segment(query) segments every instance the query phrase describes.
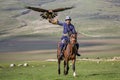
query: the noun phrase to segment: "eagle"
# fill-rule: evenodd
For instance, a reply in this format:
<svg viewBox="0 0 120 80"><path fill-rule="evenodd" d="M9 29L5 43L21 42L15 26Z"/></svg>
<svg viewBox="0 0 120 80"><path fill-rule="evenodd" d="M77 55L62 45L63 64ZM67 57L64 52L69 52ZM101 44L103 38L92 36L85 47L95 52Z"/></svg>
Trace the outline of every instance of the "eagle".
<svg viewBox="0 0 120 80"><path fill-rule="evenodd" d="M44 19L48 19L48 20L52 19L58 15L57 12L58 12L70 9L74 8L74 6L70 7L61 8L53 9L49 9L49 10L41 8L36 7L26 6L27 9L30 9L34 11L41 12L40 16Z"/></svg>

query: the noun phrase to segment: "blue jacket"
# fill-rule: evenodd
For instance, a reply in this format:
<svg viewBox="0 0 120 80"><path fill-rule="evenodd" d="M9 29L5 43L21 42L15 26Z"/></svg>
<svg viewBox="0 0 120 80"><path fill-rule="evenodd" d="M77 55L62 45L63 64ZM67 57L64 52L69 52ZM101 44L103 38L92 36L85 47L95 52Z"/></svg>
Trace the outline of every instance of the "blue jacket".
<svg viewBox="0 0 120 80"><path fill-rule="evenodd" d="M70 24L68 25L67 23L58 21L58 25L63 26L63 34L68 34L66 33L73 32L71 33L76 34L76 29L75 31L74 25Z"/></svg>

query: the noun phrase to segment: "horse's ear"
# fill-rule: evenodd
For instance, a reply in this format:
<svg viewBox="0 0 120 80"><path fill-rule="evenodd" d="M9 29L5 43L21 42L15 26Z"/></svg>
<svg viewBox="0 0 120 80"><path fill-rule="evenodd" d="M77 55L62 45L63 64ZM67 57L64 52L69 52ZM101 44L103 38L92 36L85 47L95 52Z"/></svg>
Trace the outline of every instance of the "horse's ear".
<svg viewBox="0 0 120 80"><path fill-rule="evenodd" d="M78 33L79 32L74 33L77 35Z"/></svg>
<svg viewBox="0 0 120 80"><path fill-rule="evenodd" d="M75 37L77 38L77 33L75 33Z"/></svg>

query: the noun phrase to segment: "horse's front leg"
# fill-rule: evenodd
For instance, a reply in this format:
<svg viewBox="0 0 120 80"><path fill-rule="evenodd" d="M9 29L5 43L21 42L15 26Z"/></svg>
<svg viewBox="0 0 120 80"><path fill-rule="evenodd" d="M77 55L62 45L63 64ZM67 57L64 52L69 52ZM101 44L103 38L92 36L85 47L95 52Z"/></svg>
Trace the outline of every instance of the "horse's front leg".
<svg viewBox="0 0 120 80"><path fill-rule="evenodd" d="M72 62L72 64L73 74L74 78L76 75L75 68L75 64L76 60L74 59Z"/></svg>
<svg viewBox="0 0 120 80"><path fill-rule="evenodd" d="M69 70L69 65L68 60L66 61L64 61L64 75L67 75Z"/></svg>

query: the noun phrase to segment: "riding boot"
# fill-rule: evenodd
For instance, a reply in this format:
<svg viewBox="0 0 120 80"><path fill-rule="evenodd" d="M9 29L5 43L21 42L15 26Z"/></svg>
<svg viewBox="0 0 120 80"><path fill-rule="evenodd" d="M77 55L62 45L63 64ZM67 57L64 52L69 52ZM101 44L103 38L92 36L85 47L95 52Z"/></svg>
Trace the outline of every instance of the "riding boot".
<svg viewBox="0 0 120 80"><path fill-rule="evenodd" d="M78 50L76 54L77 56L81 56L78 52Z"/></svg>
<svg viewBox="0 0 120 80"><path fill-rule="evenodd" d="M61 44L60 54L60 58L61 60L63 56L63 52L64 44Z"/></svg>
<svg viewBox="0 0 120 80"><path fill-rule="evenodd" d="M78 52L79 46L78 42L76 45L77 49L77 53L76 54L77 56L81 56Z"/></svg>

